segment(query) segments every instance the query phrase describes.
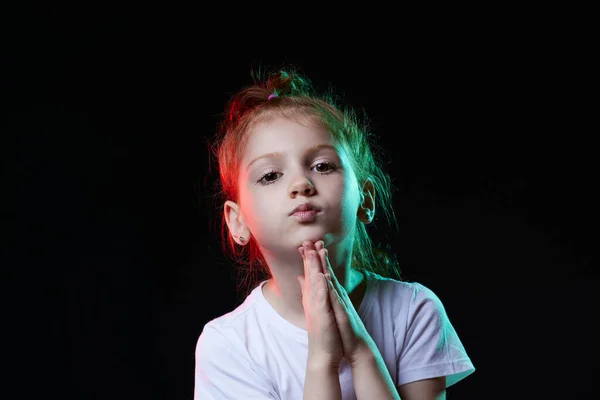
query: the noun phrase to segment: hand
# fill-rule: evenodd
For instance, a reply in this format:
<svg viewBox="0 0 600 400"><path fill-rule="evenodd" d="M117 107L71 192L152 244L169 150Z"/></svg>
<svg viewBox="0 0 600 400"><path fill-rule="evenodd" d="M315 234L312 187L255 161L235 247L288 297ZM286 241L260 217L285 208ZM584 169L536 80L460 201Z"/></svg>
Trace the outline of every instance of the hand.
<svg viewBox="0 0 600 400"><path fill-rule="evenodd" d="M308 362L317 367L339 367L343 354L342 344L335 317L330 301L331 295L330 290L332 286L326 280L319 255L311 242L304 242L302 247L298 249L303 258L304 266L304 277L299 275L298 280L302 290L302 299L308 335Z"/></svg>
<svg viewBox="0 0 600 400"><path fill-rule="evenodd" d="M350 364L354 364L357 359L376 345L359 316L345 289L339 282L333 270L328 258L328 251L324 247L323 241L319 241L315 243L315 247L319 255L323 270L326 277L330 278L330 301L342 343L343 351L343 355Z"/></svg>

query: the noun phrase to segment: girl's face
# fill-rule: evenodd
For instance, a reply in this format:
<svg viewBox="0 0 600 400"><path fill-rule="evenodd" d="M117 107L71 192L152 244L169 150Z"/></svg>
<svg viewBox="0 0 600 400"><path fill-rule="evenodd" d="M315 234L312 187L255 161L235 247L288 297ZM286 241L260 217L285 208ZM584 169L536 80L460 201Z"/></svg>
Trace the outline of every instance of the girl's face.
<svg viewBox="0 0 600 400"><path fill-rule="evenodd" d="M296 250L304 240L324 240L326 246L345 242L351 249L359 204L361 199L356 177L351 168L348 157L341 147L335 144L329 132L318 123L301 123L281 116L272 120L255 125L248 133L248 140L241 158L239 181L239 216L263 251L281 254ZM303 204L308 204L317 211L304 220L292 210Z"/></svg>

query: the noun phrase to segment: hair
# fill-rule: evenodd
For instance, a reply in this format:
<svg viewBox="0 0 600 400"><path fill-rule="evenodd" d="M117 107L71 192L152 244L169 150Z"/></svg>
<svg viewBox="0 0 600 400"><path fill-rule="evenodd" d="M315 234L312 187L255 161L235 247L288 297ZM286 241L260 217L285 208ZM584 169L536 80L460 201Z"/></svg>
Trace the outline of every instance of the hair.
<svg viewBox="0 0 600 400"><path fill-rule="evenodd" d="M334 142L343 147L349 156L352 168L361 187L369 178L374 186L376 210L382 213L388 225L398 228L392 202L393 186L390 177L382 170L380 156L383 151L375 142L374 137L369 131L366 117L359 119L352 106L339 106L339 100L330 89L323 93L317 93L309 79L292 66L274 72L252 73L254 83L237 92L228 102L210 151L218 167L219 179L215 188L221 222L220 226L221 242L225 254L238 266L238 295L244 298L260 281L270 277L270 272L254 238L245 246L238 246L229 233L222 207L223 202L227 200L238 201L238 182L239 164L247 138L247 132L256 124L280 116L288 118L308 118L320 123L331 132ZM401 280L399 267L395 255L389 251L389 245L384 249L380 244L374 245L365 225L357 219L351 266L356 270L373 272L385 277ZM374 153L371 149L376 149L380 153Z"/></svg>

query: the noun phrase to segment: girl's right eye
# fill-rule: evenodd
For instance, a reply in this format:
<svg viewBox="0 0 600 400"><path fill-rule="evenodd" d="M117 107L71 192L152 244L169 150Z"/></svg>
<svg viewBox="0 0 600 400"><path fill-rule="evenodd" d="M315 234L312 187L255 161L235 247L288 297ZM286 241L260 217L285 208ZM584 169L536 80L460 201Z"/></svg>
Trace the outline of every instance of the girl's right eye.
<svg viewBox="0 0 600 400"><path fill-rule="evenodd" d="M266 173L261 176L257 183L261 184L262 185L267 185L275 182L280 174L278 171L273 170L273 171L266 172Z"/></svg>

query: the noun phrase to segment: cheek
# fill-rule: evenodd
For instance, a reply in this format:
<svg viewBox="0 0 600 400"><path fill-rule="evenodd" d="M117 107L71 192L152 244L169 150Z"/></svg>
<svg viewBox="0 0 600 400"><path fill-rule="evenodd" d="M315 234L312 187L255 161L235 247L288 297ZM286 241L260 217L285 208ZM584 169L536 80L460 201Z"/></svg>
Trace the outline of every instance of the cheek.
<svg viewBox="0 0 600 400"><path fill-rule="evenodd" d="M245 221L249 224L261 217L258 214L257 206L261 203L250 193L245 193L242 195L240 195L240 202L242 210L242 215Z"/></svg>
<svg viewBox="0 0 600 400"><path fill-rule="evenodd" d="M269 195L268 191L264 188L260 188L261 192L250 190L246 190L240 193L240 202L242 209L242 215L247 225L254 230L259 230L260 228L268 218L278 211L278 204L268 200L273 197Z"/></svg>
<svg viewBox="0 0 600 400"><path fill-rule="evenodd" d="M355 179L348 179L345 183L344 181L343 196L342 194L344 208L349 212L356 213L360 203L360 197L358 187Z"/></svg>
<svg viewBox="0 0 600 400"><path fill-rule="evenodd" d="M336 199L338 202L339 215L337 217L342 225L343 226L353 226L356 221L356 215L360 199L359 197L358 190L355 183L351 182L347 183L343 181L334 187L332 193L335 193Z"/></svg>

